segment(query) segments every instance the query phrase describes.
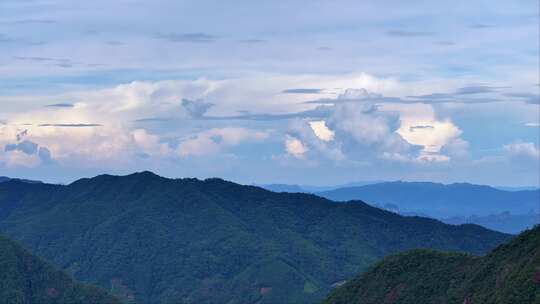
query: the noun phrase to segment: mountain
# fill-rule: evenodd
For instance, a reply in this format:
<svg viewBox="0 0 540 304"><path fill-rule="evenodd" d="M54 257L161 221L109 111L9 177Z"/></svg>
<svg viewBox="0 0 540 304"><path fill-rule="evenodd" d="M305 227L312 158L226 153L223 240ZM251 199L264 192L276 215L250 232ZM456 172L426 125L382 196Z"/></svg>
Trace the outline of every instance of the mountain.
<svg viewBox="0 0 540 304"><path fill-rule="evenodd" d="M281 184L268 184L264 185L260 185L260 187L270 191L277 192L300 193L308 193L309 191L304 190L301 186L297 185Z"/></svg>
<svg viewBox="0 0 540 304"><path fill-rule="evenodd" d="M365 181L361 182L356 182L348 183L340 185L332 186L321 186L307 185L285 184L267 184L255 185L270 191L277 192L302 193L314 193L334 190L344 188L362 186L379 183L382 183L382 181Z"/></svg>
<svg viewBox="0 0 540 304"><path fill-rule="evenodd" d="M40 181L30 180L24 179L15 179L17 180L28 183L43 183ZM8 177L2 176L0 176L0 183L3 182L10 181L8 180L13 180L13 179Z"/></svg>
<svg viewBox="0 0 540 304"><path fill-rule="evenodd" d="M138 303L312 303L322 300L334 284L351 278L388 254L415 248L429 248L482 254L509 239L509 235L490 231L475 225L452 226L430 219L402 216L372 207L360 201L349 204L332 202L318 196L306 194L276 193L252 186L244 186L218 179L165 179L147 171L122 177L106 175L77 181L69 185L31 184L15 181L0 183L0 229L38 254L69 271L77 279L112 289L115 295L134 299Z"/></svg>
<svg viewBox="0 0 540 304"><path fill-rule="evenodd" d="M445 253L426 250L417 250L387 257L367 272L334 291L323 303L328 304L377 304L381 303L420 304L426 303L469 304L540 304L540 225L532 230L526 231L506 245L502 245L484 257L478 257L457 253Z"/></svg>
<svg viewBox="0 0 540 304"><path fill-rule="evenodd" d="M484 216L476 216L474 215L465 217L461 216L457 216L441 219L445 223L456 225L472 223L485 227L489 229L501 231L514 234L518 234L519 233L528 227L532 227L540 221L540 215L533 212L526 214L512 214L508 212L501 212L501 213Z"/></svg>
<svg viewBox="0 0 540 304"><path fill-rule="evenodd" d="M320 192L316 194L332 200L340 201L361 200L377 206L391 205L397 207L400 213L409 213L424 214L430 217L441 219L456 217L470 217L475 216L479 217L508 212L513 215L526 215L538 210L540 199L540 190L528 191L505 191L486 186L475 185L463 183L446 185L437 183L417 182L390 182L357 187L342 188L330 191ZM523 222L517 229L508 231L505 225L499 225L495 222L490 228L510 232L518 232L531 226Z"/></svg>
<svg viewBox="0 0 540 304"><path fill-rule="evenodd" d="M56 269L47 263L29 253L18 244L10 240L4 236L0 235L0 302L8 304L22 304L26 303L55 304L120 304L121 302L100 289L87 285L75 282L64 272Z"/></svg>
<svg viewBox="0 0 540 304"><path fill-rule="evenodd" d="M494 188L505 191L525 191L530 190L532 191L537 190L540 188L538 187L529 186L517 187L499 186L498 187L494 187Z"/></svg>

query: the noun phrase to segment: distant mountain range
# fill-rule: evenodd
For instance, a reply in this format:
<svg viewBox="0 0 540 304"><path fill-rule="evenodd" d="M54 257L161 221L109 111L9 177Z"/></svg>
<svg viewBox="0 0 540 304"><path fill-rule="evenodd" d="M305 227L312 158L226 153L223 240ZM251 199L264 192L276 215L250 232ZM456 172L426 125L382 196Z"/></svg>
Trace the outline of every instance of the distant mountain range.
<svg viewBox="0 0 540 304"><path fill-rule="evenodd" d="M372 207L360 201L337 203L314 195L294 193L276 193L252 186L244 186L218 179L165 179L147 171L122 177L106 175L80 180L66 186L12 180L0 183L0 230L25 245L33 252L65 269L77 279L98 285L127 301L146 304L163 303L312 303L322 300L332 288L351 278L388 254L415 248L426 248L483 254L511 237L473 225L452 226L427 218L407 217Z"/></svg>
<svg viewBox="0 0 540 304"><path fill-rule="evenodd" d="M504 191L487 186L483 186L464 183L459 183L447 185L435 183L421 182L389 182L356 187L341 188L315 194L337 201L362 200L375 206L406 214L419 214L435 218L441 219L450 223L459 223L470 222L485 225L489 228L507 232L516 233L534 225L537 218L536 212L539 208L540 190L512 191ZM505 222L491 221L500 213L506 214ZM524 217L529 220L523 221Z"/></svg>
<svg viewBox="0 0 540 304"><path fill-rule="evenodd" d="M304 193L314 193L333 190L342 188L363 186L372 184L383 183L383 181L365 181L361 182L353 182L339 185L331 186L323 186L307 185L285 184L256 184L254 185L274 192Z"/></svg>
<svg viewBox="0 0 540 304"><path fill-rule="evenodd" d="M0 234L0 303L13 304L37 303L42 304L121 304L119 300L109 295L102 290L92 286L75 282L70 277L70 276L31 254L16 243L10 240L4 236Z"/></svg>
<svg viewBox="0 0 540 304"><path fill-rule="evenodd" d="M334 291L323 303L328 304L378 304L385 303L418 304L440 303L455 304L494 304L498 303L513 304L540 304L540 226L523 233L508 244L499 247L486 256L480 258L458 253L444 253L427 250L417 250L387 257L368 271Z"/></svg>
<svg viewBox="0 0 540 304"><path fill-rule="evenodd" d="M540 217L538 213L540 201L540 189L531 187L494 187L464 183L446 184L426 182L373 182L352 183L347 185L329 187L317 187L298 185L278 184L260 185L266 189L276 192L303 193L311 193L337 201L362 200L373 206L404 215L412 215L435 218L450 224L464 224L468 223L481 225L487 228L503 232L516 234L537 224Z"/></svg>

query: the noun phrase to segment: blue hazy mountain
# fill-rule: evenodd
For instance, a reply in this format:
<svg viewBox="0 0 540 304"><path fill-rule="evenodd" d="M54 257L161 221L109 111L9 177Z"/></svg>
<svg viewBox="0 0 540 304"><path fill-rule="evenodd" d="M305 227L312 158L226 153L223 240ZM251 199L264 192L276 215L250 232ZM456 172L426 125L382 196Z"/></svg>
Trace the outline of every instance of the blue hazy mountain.
<svg viewBox="0 0 540 304"><path fill-rule="evenodd" d="M320 196L337 201L361 200L378 207L403 214L410 215L421 215L440 219L449 223L473 223L483 225L491 229L512 233L516 233L535 224L540 198L540 190L506 191L487 186L459 183L446 185L437 183L421 182L388 182L357 187L348 187L315 193Z"/></svg>
<svg viewBox="0 0 540 304"><path fill-rule="evenodd" d="M382 183L382 181L364 181L362 182L354 182L343 184L331 186L304 185L290 184L257 184L255 185L270 191L277 192L300 193L314 193L334 190L342 188L351 187L363 186L373 184Z"/></svg>

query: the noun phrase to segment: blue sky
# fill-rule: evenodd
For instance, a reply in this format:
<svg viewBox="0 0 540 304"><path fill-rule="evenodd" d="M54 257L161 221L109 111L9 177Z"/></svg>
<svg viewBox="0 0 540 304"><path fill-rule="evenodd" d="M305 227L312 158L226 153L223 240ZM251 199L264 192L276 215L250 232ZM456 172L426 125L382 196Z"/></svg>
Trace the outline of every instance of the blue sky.
<svg viewBox="0 0 540 304"><path fill-rule="evenodd" d="M119 174L148 169L169 177L220 177L246 183L294 183L323 185L372 180L423 180L517 186L539 185L539 153L539 1L311 1L135 1L4 0L0 2L0 174L62 183L105 172Z"/></svg>

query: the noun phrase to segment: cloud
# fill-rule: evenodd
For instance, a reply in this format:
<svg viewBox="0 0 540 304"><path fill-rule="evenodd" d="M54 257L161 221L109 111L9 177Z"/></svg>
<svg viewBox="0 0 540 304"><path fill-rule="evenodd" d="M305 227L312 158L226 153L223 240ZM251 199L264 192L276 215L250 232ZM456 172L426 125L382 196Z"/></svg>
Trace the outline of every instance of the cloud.
<svg viewBox="0 0 540 304"><path fill-rule="evenodd" d="M58 103L56 104L50 104L45 106L45 107L56 108L73 108L74 106L73 104L65 103Z"/></svg>
<svg viewBox="0 0 540 304"><path fill-rule="evenodd" d="M38 150L38 146L37 144L27 140L25 140L21 142L16 144L9 144L5 146L5 151L7 152L16 151L20 151L26 154L30 155L35 154Z"/></svg>
<svg viewBox="0 0 540 304"><path fill-rule="evenodd" d="M181 104L184 109L188 112L191 117L196 118L202 118L207 111L216 104L211 103L207 103L200 99L197 100L183 99Z"/></svg>
<svg viewBox="0 0 540 304"><path fill-rule="evenodd" d="M435 127L431 125L419 125L415 126L410 126L409 128L410 132L414 132L416 130L430 129L434 129Z"/></svg>
<svg viewBox="0 0 540 304"><path fill-rule="evenodd" d="M285 149L287 153L297 158L304 158L304 154L310 150L298 139L294 137L287 135L284 142L285 146Z"/></svg>
<svg viewBox="0 0 540 304"><path fill-rule="evenodd" d="M40 147L38 152L38 156L43 164L51 164L53 161L50 150L45 147Z"/></svg>
<svg viewBox="0 0 540 304"><path fill-rule="evenodd" d="M241 40L238 40L239 43L248 44L257 44L266 42L266 40L260 39L245 39Z"/></svg>
<svg viewBox="0 0 540 304"><path fill-rule="evenodd" d="M526 142L518 141L513 143L505 145L503 148L507 155L513 160L520 162L538 162L540 159L540 152L538 148L535 144L531 142Z"/></svg>
<svg viewBox="0 0 540 304"><path fill-rule="evenodd" d="M303 102L306 104L327 104L348 103L353 102L376 103L390 102L401 103L407 103L407 101L394 97L386 97L381 94L373 93L364 88L355 89L353 88L348 88L339 93L336 98L325 98L314 100L310 100Z"/></svg>
<svg viewBox="0 0 540 304"><path fill-rule="evenodd" d="M326 126L326 122L324 121L311 121L309 123L313 131L318 138L324 141L331 141L335 138L335 133Z"/></svg>
<svg viewBox="0 0 540 304"><path fill-rule="evenodd" d="M323 89L309 88L298 88L294 89L287 89L282 91L282 93L287 94L319 94L323 92L324 91Z"/></svg>
<svg viewBox="0 0 540 304"><path fill-rule="evenodd" d="M72 123L64 124L65 123L58 124L51 124L47 123L49 124L40 124L37 126L42 127L51 127L70 128L82 128L95 127L99 127L103 126L102 124L86 123Z"/></svg>
<svg viewBox="0 0 540 304"><path fill-rule="evenodd" d="M41 25L54 24L58 21L47 19L21 19L19 20L5 21L1 21L0 24L3 25L19 25L36 24Z"/></svg>
<svg viewBox="0 0 540 304"><path fill-rule="evenodd" d="M504 94L504 96L515 98L529 104L540 104L540 96L539 94L531 93L506 93L508 94Z"/></svg>
<svg viewBox="0 0 540 304"><path fill-rule="evenodd" d="M432 32L426 31L415 31L397 30L391 30L386 32L387 35L394 37L419 37L432 36L436 33Z"/></svg>
<svg viewBox="0 0 540 304"><path fill-rule="evenodd" d="M205 155L216 154L220 152L224 149L236 146L244 142L259 142L265 140L268 136L268 134L264 132L251 130L243 128L229 127L225 128L214 128L201 132L181 141L177 148L177 152L181 157L194 156L201 156Z"/></svg>
<svg viewBox="0 0 540 304"><path fill-rule="evenodd" d="M470 28L475 29L484 29L492 27L491 25L478 23L479 24L473 24L469 26Z"/></svg>
<svg viewBox="0 0 540 304"><path fill-rule="evenodd" d="M457 89L454 94L459 95L481 94L486 93L491 93L499 91L501 89L505 89L510 87L499 86L477 85L472 85L470 86L462 87Z"/></svg>
<svg viewBox="0 0 540 304"><path fill-rule="evenodd" d="M206 33L197 32L195 33L180 33L164 34L160 34L156 35L156 38L163 39L171 42L178 43L210 43L216 41L217 37Z"/></svg>

